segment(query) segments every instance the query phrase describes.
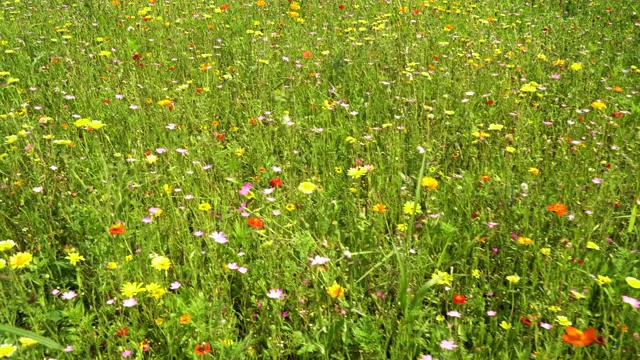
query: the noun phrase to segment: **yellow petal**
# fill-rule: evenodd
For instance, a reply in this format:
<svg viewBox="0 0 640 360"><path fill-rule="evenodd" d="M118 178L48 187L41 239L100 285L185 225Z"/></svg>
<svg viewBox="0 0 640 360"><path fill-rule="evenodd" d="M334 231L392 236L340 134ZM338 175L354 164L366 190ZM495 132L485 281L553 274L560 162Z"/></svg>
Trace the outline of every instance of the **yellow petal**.
<svg viewBox="0 0 640 360"><path fill-rule="evenodd" d="M632 277L626 277L626 281L629 285L630 286L637 289L640 289L640 280L637 279Z"/></svg>

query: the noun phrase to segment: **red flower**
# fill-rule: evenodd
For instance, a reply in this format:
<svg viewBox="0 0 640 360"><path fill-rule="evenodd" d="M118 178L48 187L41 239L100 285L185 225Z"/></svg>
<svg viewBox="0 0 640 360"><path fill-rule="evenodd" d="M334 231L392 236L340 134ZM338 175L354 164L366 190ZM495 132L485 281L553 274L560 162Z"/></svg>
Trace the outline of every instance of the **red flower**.
<svg viewBox="0 0 640 360"><path fill-rule="evenodd" d="M486 104L489 105L493 105L495 104L494 100L490 99L486 101Z"/></svg>
<svg viewBox="0 0 640 360"><path fill-rule="evenodd" d="M133 60L137 61L141 60L141 55L136 53L136 55L135 53L132 57Z"/></svg>
<svg viewBox="0 0 640 360"><path fill-rule="evenodd" d="M223 134L216 134L215 137L216 139L221 141L224 140L225 140L225 135Z"/></svg>
<svg viewBox="0 0 640 360"><path fill-rule="evenodd" d="M467 299L466 296L465 296L461 294L455 294L453 297L453 302L456 304L461 305L465 304Z"/></svg>
<svg viewBox="0 0 640 360"><path fill-rule="evenodd" d="M247 224L252 227L256 229L261 229L263 226L263 220L259 218L255 217L252 217L247 220Z"/></svg>
<svg viewBox="0 0 640 360"><path fill-rule="evenodd" d="M344 4L340 4L339 7L340 9L344 9L345 7L345 5Z"/></svg>
<svg viewBox="0 0 640 360"><path fill-rule="evenodd" d="M312 57L312 53L309 51L304 51L302 55L304 59L308 59Z"/></svg>
<svg viewBox="0 0 640 360"><path fill-rule="evenodd" d="M128 329L125 327L123 327L118 330L116 334L118 338L126 337L128 334Z"/></svg>
<svg viewBox="0 0 640 360"><path fill-rule="evenodd" d="M270 186L274 188L279 187L283 185L283 183L280 178L272 178L269 182Z"/></svg>
<svg viewBox="0 0 640 360"><path fill-rule="evenodd" d="M203 356L207 353L209 353L211 352L211 348L210 344L206 343L207 342L203 342L195 346L194 352L198 355Z"/></svg>
<svg viewBox="0 0 640 360"><path fill-rule="evenodd" d="M124 234L126 231L124 224L120 223L116 223L109 228L109 233L112 235Z"/></svg>

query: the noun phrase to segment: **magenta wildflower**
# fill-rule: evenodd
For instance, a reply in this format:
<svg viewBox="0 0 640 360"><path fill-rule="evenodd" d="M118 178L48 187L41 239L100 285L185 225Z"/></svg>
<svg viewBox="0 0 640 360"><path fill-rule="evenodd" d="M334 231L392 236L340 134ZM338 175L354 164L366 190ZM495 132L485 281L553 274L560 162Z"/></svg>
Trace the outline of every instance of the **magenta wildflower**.
<svg viewBox="0 0 640 360"><path fill-rule="evenodd" d="M267 293L267 297L274 299L284 299L285 296L282 290L283 289L269 289L271 290Z"/></svg>

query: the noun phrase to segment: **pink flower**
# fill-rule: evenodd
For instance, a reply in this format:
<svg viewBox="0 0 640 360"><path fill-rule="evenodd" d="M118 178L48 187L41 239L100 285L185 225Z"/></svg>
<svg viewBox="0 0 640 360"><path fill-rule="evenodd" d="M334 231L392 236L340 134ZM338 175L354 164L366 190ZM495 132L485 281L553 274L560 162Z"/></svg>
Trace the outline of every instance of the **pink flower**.
<svg viewBox="0 0 640 360"><path fill-rule="evenodd" d="M125 299L123 302L123 306L126 307L132 307L137 305L138 303L136 299L134 298L128 298L130 299Z"/></svg>
<svg viewBox="0 0 640 360"><path fill-rule="evenodd" d="M633 307L637 309L638 308L640 308L640 300L623 295L622 298L623 302L626 303L630 304Z"/></svg>
<svg viewBox="0 0 640 360"><path fill-rule="evenodd" d="M244 267L240 267L236 270L239 272L243 274L246 274L248 272L248 268Z"/></svg>
<svg viewBox="0 0 640 360"><path fill-rule="evenodd" d="M499 225L499 223L491 222L490 222L486 225L490 228L493 228Z"/></svg>
<svg viewBox="0 0 640 360"><path fill-rule="evenodd" d="M61 298L65 300L70 300L76 297L77 295L77 293L71 290L72 291L64 292L61 297Z"/></svg>
<svg viewBox="0 0 640 360"><path fill-rule="evenodd" d="M459 318L463 315L457 311L450 311L446 313L447 315L447 316Z"/></svg>
<svg viewBox="0 0 640 360"><path fill-rule="evenodd" d="M541 321L540 326L543 328L548 330L552 328L553 326L551 324L543 322L542 323Z"/></svg>
<svg viewBox="0 0 640 360"><path fill-rule="evenodd" d="M123 356L121 357L127 358L125 357L129 357L134 353L130 350L127 350L123 351L121 355Z"/></svg>
<svg viewBox="0 0 640 360"><path fill-rule="evenodd" d="M177 281L170 283L170 290L176 290L180 288L181 287L181 283Z"/></svg>
<svg viewBox="0 0 640 360"><path fill-rule="evenodd" d="M487 316L488 316L492 317L497 315L497 312L492 310L488 310L490 311L487 311Z"/></svg>
<svg viewBox="0 0 640 360"><path fill-rule="evenodd" d="M267 294L268 297L274 299L284 299L285 295L283 293L282 289L271 289Z"/></svg>
<svg viewBox="0 0 640 360"><path fill-rule="evenodd" d="M442 349L449 350L453 350L458 347L453 340L442 340L440 344L440 346Z"/></svg>
<svg viewBox="0 0 640 360"><path fill-rule="evenodd" d="M238 194L245 196L249 194L249 193L252 188L252 183L245 183L238 192Z"/></svg>
<svg viewBox="0 0 640 360"><path fill-rule="evenodd" d="M208 236L210 237L208 238L213 238L216 243L223 244L228 242L228 239L226 238L226 234L222 232L214 232Z"/></svg>
<svg viewBox="0 0 640 360"><path fill-rule="evenodd" d="M312 266L317 265L322 265L331 260L328 258L322 257L317 255L313 258L309 258L309 259L311 263L310 265Z"/></svg>
<svg viewBox="0 0 640 360"><path fill-rule="evenodd" d="M604 181L600 178L596 178L598 177L592 179L593 184L594 183L596 184L600 184Z"/></svg>

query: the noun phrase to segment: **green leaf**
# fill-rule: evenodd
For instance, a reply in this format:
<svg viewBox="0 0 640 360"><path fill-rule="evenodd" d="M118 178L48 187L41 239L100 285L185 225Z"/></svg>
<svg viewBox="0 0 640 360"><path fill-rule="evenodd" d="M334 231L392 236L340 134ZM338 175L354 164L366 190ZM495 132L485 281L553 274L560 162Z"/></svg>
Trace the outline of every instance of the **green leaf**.
<svg viewBox="0 0 640 360"><path fill-rule="evenodd" d="M56 350L62 350L63 348L61 345L50 339L27 330L22 329L7 325L0 325L0 332L6 332L11 333L15 335L26 337L37 341L41 344L49 348Z"/></svg>
<svg viewBox="0 0 640 360"><path fill-rule="evenodd" d="M426 283L416 291L414 296L409 307L409 311L413 311L415 309L421 304L429 289L430 288L437 284L437 283L440 279L440 277L435 277L437 278L432 279Z"/></svg>

